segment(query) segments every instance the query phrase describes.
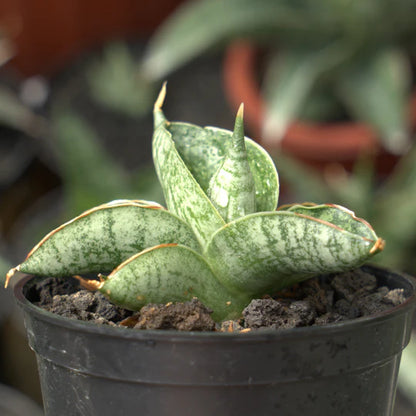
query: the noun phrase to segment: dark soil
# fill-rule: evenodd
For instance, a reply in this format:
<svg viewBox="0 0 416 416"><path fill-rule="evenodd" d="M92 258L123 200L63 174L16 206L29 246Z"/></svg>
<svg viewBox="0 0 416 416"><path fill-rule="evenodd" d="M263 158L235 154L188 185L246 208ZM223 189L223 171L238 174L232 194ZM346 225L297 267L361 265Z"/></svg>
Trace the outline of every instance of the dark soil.
<svg viewBox="0 0 416 416"><path fill-rule="evenodd" d="M36 282L26 295L35 304L51 312L70 318L115 326L119 325L137 329L174 329L184 331L213 331L234 332L268 328L277 329L329 324L366 316L385 311L405 301L403 289L390 289L385 286L379 286L376 277L360 269L336 275L328 275L316 277L281 292L272 297L268 296L261 299L254 299L244 310L240 320L215 323L210 316L212 312L196 299L183 303L169 303L165 305L148 304L138 312L132 312L113 305L100 293L90 292L79 287L78 282L72 279L64 279L47 278Z"/></svg>

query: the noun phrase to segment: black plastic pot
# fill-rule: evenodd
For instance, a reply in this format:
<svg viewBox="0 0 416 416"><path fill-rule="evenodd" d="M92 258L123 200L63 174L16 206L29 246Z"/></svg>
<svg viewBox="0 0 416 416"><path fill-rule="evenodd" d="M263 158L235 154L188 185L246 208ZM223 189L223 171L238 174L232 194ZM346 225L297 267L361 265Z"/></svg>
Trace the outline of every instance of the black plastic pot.
<svg viewBox="0 0 416 416"><path fill-rule="evenodd" d="M44 311L32 305L24 295L30 285L30 278L16 284L15 295L24 311L30 344L37 355L46 415L53 416L88 415L205 416L291 415L326 416L391 416L401 353L409 340L412 316L416 302L415 281L408 277L381 269L366 266L382 283L392 288L403 288L409 300L385 313L326 326L238 334L216 333L184 333L169 331L141 331L97 325L66 319Z"/></svg>

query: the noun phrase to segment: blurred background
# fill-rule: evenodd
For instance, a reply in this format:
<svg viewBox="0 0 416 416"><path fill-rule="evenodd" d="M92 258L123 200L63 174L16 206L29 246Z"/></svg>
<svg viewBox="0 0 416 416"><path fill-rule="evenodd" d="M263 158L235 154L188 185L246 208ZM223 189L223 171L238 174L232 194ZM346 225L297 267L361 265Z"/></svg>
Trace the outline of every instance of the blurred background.
<svg viewBox="0 0 416 416"><path fill-rule="evenodd" d="M386 250L374 260L384 266L416 275L416 89L415 84L416 30L416 2L412 0L257 0L117 0L0 0L0 276L4 276L46 232L90 207L118 198L138 198L164 202L151 164L152 104L162 83L168 80L168 94L164 108L168 118L231 129L237 105L244 101L247 134L267 148L276 161L282 184L281 204L298 201L333 202L345 205L369 221L387 242ZM0 291L0 414L41 415L41 397L34 354L28 349L21 317L8 291ZM403 355L394 416L416 416L416 337Z"/></svg>

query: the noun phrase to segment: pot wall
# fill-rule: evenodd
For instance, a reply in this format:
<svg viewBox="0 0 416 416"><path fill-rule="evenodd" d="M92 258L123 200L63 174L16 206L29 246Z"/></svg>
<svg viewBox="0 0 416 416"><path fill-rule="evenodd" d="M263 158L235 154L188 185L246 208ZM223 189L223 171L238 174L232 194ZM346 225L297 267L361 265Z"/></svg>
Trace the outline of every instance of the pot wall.
<svg viewBox="0 0 416 416"><path fill-rule="evenodd" d="M411 279L376 268L370 270L391 288L402 287L410 299L387 313L328 326L239 334L209 333L183 333L168 331L135 331L127 329L93 325L58 317L33 306L23 295L23 290L31 283L21 282L16 286L15 293L24 311L30 344L37 354L45 405L46 415L114 415L123 410L123 415L145 414L149 416L180 415L216 416L291 415L307 414L311 416L334 415L359 416L391 416L401 352L409 341L412 313L415 306L415 284Z"/></svg>

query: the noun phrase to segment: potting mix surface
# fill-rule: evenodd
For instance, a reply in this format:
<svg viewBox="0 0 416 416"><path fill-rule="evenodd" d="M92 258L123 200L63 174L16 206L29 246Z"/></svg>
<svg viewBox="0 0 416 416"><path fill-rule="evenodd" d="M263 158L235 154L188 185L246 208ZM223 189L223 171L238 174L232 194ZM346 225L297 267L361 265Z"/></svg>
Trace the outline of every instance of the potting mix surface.
<svg viewBox="0 0 416 416"><path fill-rule="evenodd" d="M391 289L378 285L377 278L360 269L344 273L315 277L274 295L252 300L244 310L240 320L217 323L211 318L211 310L196 299L183 303L169 303L165 305L149 304L136 313L113 305L100 292L91 292L81 288L75 279L45 278L36 282L27 295L34 304L46 310L64 317L114 326L122 326L138 329L174 329L184 331L205 331L244 332L266 328L279 329L319 325L344 321L374 314L387 310L402 303L406 300L402 289Z"/></svg>

